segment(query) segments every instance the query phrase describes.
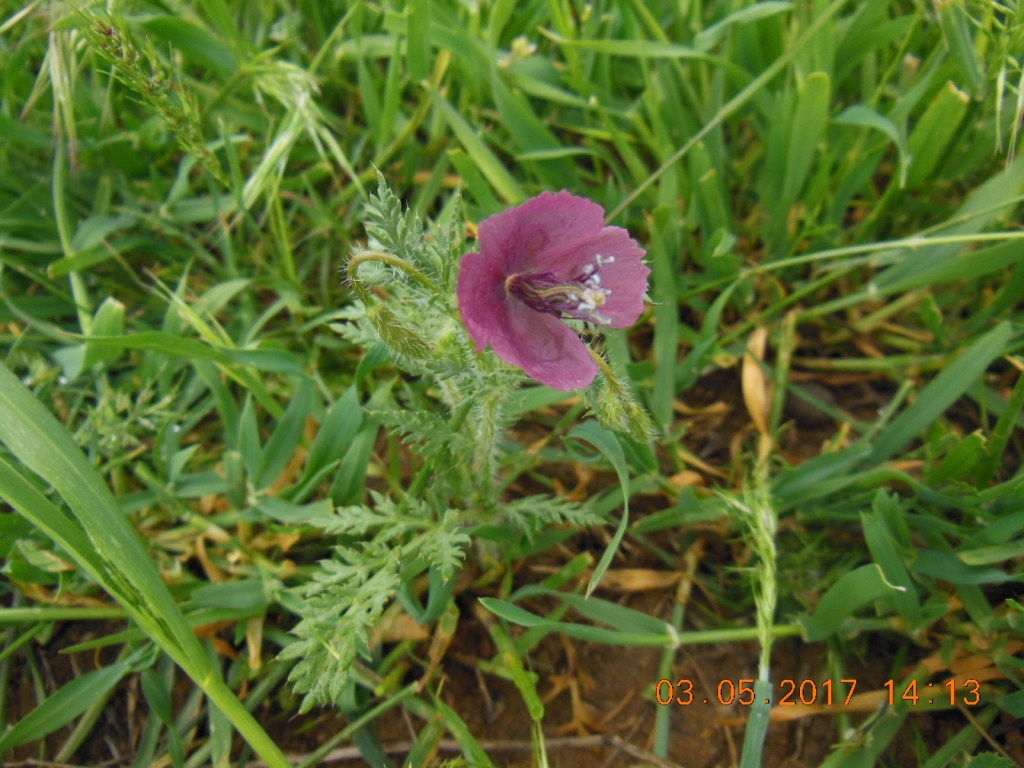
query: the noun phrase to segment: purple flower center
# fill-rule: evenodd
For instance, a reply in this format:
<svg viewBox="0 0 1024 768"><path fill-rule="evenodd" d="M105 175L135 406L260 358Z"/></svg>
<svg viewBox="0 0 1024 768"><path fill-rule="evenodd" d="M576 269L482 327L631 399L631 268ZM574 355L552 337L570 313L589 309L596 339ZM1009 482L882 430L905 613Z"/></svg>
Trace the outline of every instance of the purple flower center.
<svg viewBox="0 0 1024 768"><path fill-rule="evenodd" d="M599 325L609 326L612 320L599 311L611 294L611 290L601 286L600 266L615 262L615 256L607 257L597 254L594 262L584 265L581 274L567 281L561 281L550 272L512 274L505 281L505 291L536 311L559 316L565 315Z"/></svg>

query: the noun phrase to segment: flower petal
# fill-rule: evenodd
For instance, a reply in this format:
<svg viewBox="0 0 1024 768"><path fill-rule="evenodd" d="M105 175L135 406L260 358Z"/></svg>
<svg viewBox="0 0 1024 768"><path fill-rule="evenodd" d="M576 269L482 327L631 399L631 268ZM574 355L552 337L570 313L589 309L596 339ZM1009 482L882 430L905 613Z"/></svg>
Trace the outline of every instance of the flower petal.
<svg viewBox="0 0 1024 768"><path fill-rule="evenodd" d="M524 372L536 380L553 388L566 391L589 386L597 375L598 368L585 344L575 332L556 317L535 311L513 299L508 299L498 314L502 320L495 328L495 332L489 341L495 353L504 360L523 369Z"/></svg>
<svg viewBox="0 0 1024 768"><path fill-rule="evenodd" d="M611 322L611 327L622 328L632 326L643 312L650 271L642 262L645 252L623 227L604 227L604 212L601 205L561 190L558 194L545 193L519 206L485 220L480 226L481 250L489 255L499 254L505 276L520 273L550 273L557 279L567 281L579 277L589 265L596 265L598 254L604 262L599 269L602 287L610 290L606 303L599 309Z"/></svg>
<svg viewBox="0 0 1024 768"><path fill-rule="evenodd" d="M504 306L508 300L504 287L505 277L497 260L486 256L481 253L468 253L461 260L457 289L458 304L461 316L471 337L477 346L477 352L481 352L491 340L502 320L498 317L507 311Z"/></svg>
<svg viewBox="0 0 1024 768"><path fill-rule="evenodd" d="M558 317L559 312L586 319L591 312L600 323L618 327L633 325L643 310L649 270L642 262L645 252L621 227L605 227L602 206L563 190L554 194L546 192L517 207L485 219L479 226L480 252L463 256L458 283L458 300L463 321L479 352L489 344L499 357L519 367L536 380L563 391L588 386L599 371L584 341ZM524 286L536 288L537 302L525 301L520 294L508 289L509 278L521 279Z"/></svg>
<svg viewBox="0 0 1024 768"><path fill-rule="evenodd" d="M598 270L602 287L609 291L605 302L600 308L601 313L611 320L611 327L623 328L632 326L643 312L650 270L642 261L646 252L630 236L627 230L617 227L605 227L599 234L576 251L562 254L566 264L580 265L577 270L582 269L583 265L595 263L600 255L602 263Z"/></svg>
<svg viewBox="0 0 1024 768"><path fill-rule="evenodd" d="M495 353L504 360L523 369L529 376L549 386L566 391L590 385L598 370L587 348L575 332L554 316L534 311L506 293L504 289L504 277L496 261L478 253L465 254L461 262L457 291L461 317L479 352L490 344Z"/></svg>
<svg viewBox="0 0 1024 768"><path fill-rule="evenodd" d="M545 192L521 205L485 219L478 228L481 251L501 262L501 266L506 275L536 271L546 263L560 264L565 253L575 251L600 233L604 224L604 212L600 205L563 190L555 194Z"/></svg>

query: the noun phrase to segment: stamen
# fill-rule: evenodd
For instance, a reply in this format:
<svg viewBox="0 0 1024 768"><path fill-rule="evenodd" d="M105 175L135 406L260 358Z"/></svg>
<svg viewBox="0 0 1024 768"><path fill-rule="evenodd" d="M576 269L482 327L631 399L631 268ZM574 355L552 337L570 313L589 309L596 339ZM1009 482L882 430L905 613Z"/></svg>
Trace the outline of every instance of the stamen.
<svg viewBox="0 0 1024 768"><path fill-rule="evenodd" d="M611 294L611 290L601 286L600 266L614 262L614 257L607 257L597 254L594 262L583 265L579 276L565 282L559 281L550 273L516 274L506 278L505 291L534 310L558 316L564 315L601 325L611 325L611 319L599 311Z"/></svg>

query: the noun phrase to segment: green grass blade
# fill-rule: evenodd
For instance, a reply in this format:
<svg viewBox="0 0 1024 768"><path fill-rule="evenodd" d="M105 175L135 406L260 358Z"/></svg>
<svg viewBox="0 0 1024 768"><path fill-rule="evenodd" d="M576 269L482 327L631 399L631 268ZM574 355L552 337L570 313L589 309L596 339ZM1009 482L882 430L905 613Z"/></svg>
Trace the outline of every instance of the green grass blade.
<svg viewBox="0 0 1024 768"><path fill-rule="evenodd" d="M974 47L973 34L973 26L976 22L970 16L965 6L958 3L947 3L937 6L939 20L953 59L961 73L966 87L971 95L980 98L985 84L985 76L982 64Z"/></svg>
<svg viewBox="0 0 1024 768"><path fill-rule="evenodd" d="M665 433L670 426L676 394L676 365L678 357L679 335L677 296L675 277L680 267L673 255L679 252L678 237L673 237L674 221L671 210L660 208L653 213L655 226L650 247L652 295L656 320L654 335L653 351L656 364L651 411L658 429Z"/></svg>
<svg viewBox="0 0 1024 768"><path fill-rule="evenodd" d="M540 627L550 632L563 634L590 642L631 647L672 647L676 640L671 625L664 623L660 631L656 633L623 631L569 622L555 621L532 613L510 602L494 598L480 598L481 604L494 614L511 622L527 627Z"/></svg>
<svg viewBox="0 0 1024 768"><path fill-rule="evenodd" d="M901 553L897 548L899 537L889 526L886 518L901 515L902 511L894 498L880 491L873 503L872 510L861 514L861 523L866 543L875 561L880 567L887 582L900 590L892 595L893 603L897 611L909 624L911 629L918 629L921 618L921 611L918 596L906 567Z"/></svg>
<svg viewBox="0 0 1024 768"><path fill-rule="evenodd" d="M485 143L470 124L441 94L434 94L434 100L452 131L485 178L489 181L507 204L516 204L525 200L527 196L518 182L505 167L497 156Z"/></svg>
<svg viewBox="0 0 1024 768"><path fill-rule="evenodd" d="M601 558L588 585L586 594L589 596L598 585L616 553L628 526L630 489L629 474L623 449L615 434L603 428L594 421L585 421L570 432L569 437L585 441L596 447L608 460L616 471L623 494L623 513L616 531Z"/></svg>
<svg viewBox="0 0 1024 768"><path fill-rule="evenodd" d="M459 743L465 755L471 760L470 764L482 768L493 768L494 764L462 718L439 698L434 701L438 709L444 717L448 730Z"/></svg>
<svg viewBox="0 0 1024 768"><path fill-rule="evenodd" d="M753 704L748 712L748 721L745 729L740 768L759 768L762 764L763 747L768 728L771 709L771 697L774 690L774 685L771 681L755 680L755 698Z"/></svg>
<svg viewBox="0 0 1024 768"><path fill-rule="evenodd" d="M892 421L878 439L867 462L878 465L892 457L944 413L984 372L995 359L1006 353L1009 342L1016 335L1009 323L1003 322L975 342L954 362L925 387L914 404Z"/></svg>
<svg viewBox="0 0 1024 768"><path fill-rule="evenodd" d="M814 72L807 77L797 101L790 134L786 159L787 164L782 193L783 198L790 205L797 200L805 183L828 119L828 109L831 92L831 80L825 72Z"/></svg>
<svg viewBox="0 0 1024 768"><path fill-rule="evenodd" d="M1004 466L1004 455L1015 428L1018 424L1019 417L1024 406L1024 375L1020 375L1008 400L1007 406L999 416L997 422L985 447L986 456L982 463L977 475L976 481L979 486L986 486L996 475L1000 466Z"/></svg>
<svg viewBox="0 0 1024 768"><path fill-rule="evenodd" d="M912 159L907 180L909 187L916 187L926 183L935 177L935 169L948 157L948 150L957 135L957 129L967 113L970 101L968 96L957 88L952 82L948 82L935 96L911 133L909 139L909 147Z"/></svg>
<svg viewBox="0 0 1024 768"><path fill-rule="evenodd" d="M405 9L406 19L407 51L408 73L413 82L425 79L430 74L430 53L431 41L430 37L431 19L430 7L432 0L410 0Z"/></svg>
<svg viewBox="0 0 1024 768"><path fill-rule="evenodd" d="M27 479L0 456L0 495L24 517L41 530L67 551L80 554L79 564L101 583L105 584L103 563L93 550L89 540L82 529L55 506ZM54 616L55 620L64 617Z"/></svg>
<svg viewBox="0 0 1024 768"><path fill-rule="evenodd" d="M229 76L238 71L240 63L231 49L209 31L186 19L176 16L151 16L142 23L143 28L183 53L186 57L206 66L222 75Z"/></svg>
<svg viewBox="0 0 1024 768"><path fill-rule="evenodd" d="M689 152L692 148L760 92L770 82L809 44L820 31L842 8L848 0L834 0L824 12L820 13L804 31L796 41L786 47L785 52L780 56L748 85L715 113L713 117L677 151L665 161L639 185L618 205L607 216L608 221L613 220L677 162Z"/></svg>
<svg viewBox="0 0 1024 768"><path fill-rule="evenodd" d="M72 534L67 524L49 521L74 548L67 551L85 568L99 571L101 585L127 609L135 621L201 686L270 766L287 766L287 760L221 679L149 558L139 537L104 482L56 419L4 365L0 365L0 439L17 459L51 485L63 497L88 540L87 545L81 535Z"/></svg>
<svg viewBox="0 0 1024 768"><path fill-rule="evenodd" d="M807 639L812 642L823 640L839 630L843 622L862 606L891 596L895 587L887 583L880 567L874 564L862 566L841 576L828 590L819 602L812 616L802 617L801 622L805 628Z"/></svg>
<svg viewBox="0 0 1024 768"><path fill-rule="evenodd" d="M540 724L543 720L545 708L537 691L539 675L526 667L520 654L508 632L501 623L490 619L483 622L498 650L496 657L502 671L506 673L518 690L533 722Z"/></svg>
<svg viewBox="0 0 1024 768"><path fill-rule="evenodd" d="M312 411L314 402L312 386L308 380L302 380L296 389L288 406L263 450L259 467L254 480L255 487L259 490L268 487L275 481L291 460L302 437L307 418Z"/></svg>
<svg viewBox="0 0 1024 768"><path fill-rule="evenodd" d="M841 125L852 125L874 129L880 131L890 139L896 147L899 159L899 183L902 188L906 183L906 176L910 158L910 150L905 131L900 129L893 121L864 104L858 104L848 107L831 121Z"/></svg>
<svg viewBox="0 0 1024 768"><path fill-rule="evenodd" d="M282 350L264 349L242 349L211 345L198 340L158 331L151 331L119 336L87 336L89 345L102 348L136 349L189 359L209 360L224 365L234 364L251 367L258 370L304 376L305 372L293 355Z"/></svg>
<svg viewBox="0 0 1024 768"><path fill-rule="evenodd" d="M94 701L106 695L132 668L128 660L122 660L103 668L86 673L68 683L34 709L0 737L0 755L17 746L38 740L66 725L85 712Z"/></svg>

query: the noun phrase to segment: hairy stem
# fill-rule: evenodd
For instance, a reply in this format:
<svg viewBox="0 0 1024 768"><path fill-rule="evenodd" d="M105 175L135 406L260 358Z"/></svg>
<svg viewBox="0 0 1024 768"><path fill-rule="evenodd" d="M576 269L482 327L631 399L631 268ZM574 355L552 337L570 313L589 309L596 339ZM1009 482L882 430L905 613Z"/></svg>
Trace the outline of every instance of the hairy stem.
<svg viewBox="0 0 1024 768"><path fill-rule="evenodd" d="M433 293L438 295L442 293L441 288L424 273L406 260L392 254L374 251L362 251L351 257L346 264L346 274L347 280L362 300L365 302L369 295L357 278L357 270L360 264L373 261L390 265L399 269L422 286Z"/></svg>
<svg viewBox="0 0 1024 768"><path fill-rule="evenodd" d="M476 422L473 426L473 436L475 444L474 480L477 487L481 505L489 512L496 507L495 484L497 443L501 435L499 424L501 409L507 395L505 389L493 388L481 393L476 411Z"/></svg>

